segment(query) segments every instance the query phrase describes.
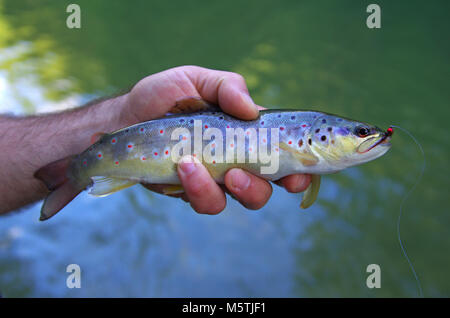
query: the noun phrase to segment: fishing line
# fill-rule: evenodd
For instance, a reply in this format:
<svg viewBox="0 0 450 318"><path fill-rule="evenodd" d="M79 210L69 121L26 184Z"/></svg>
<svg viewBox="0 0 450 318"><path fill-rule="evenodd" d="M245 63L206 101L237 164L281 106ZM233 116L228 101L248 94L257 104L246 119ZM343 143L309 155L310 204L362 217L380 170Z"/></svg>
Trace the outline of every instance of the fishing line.
<svg viewBox="0 0 450 318"><path fill-rule="evenodd" d="M409 191L406 194L403 198L400 205L400 210L399 215L397 221L397 235L400 246L403 254L406 259L413 274L416 280L418 286L419 292L419 297L423 297L423 293L420 281L413 265L406 251L406 249L402 241L400 233L400 223L403 211L403 207L406 200L419 184L423 176L425 169L426 164L425 155L424 151L421 145L418 141L410 132L405 129L395 125L391 125L391 126L399 129L406 133L417 145L422 155L423 159L423 164L419 175L416 181Z"/></svg>

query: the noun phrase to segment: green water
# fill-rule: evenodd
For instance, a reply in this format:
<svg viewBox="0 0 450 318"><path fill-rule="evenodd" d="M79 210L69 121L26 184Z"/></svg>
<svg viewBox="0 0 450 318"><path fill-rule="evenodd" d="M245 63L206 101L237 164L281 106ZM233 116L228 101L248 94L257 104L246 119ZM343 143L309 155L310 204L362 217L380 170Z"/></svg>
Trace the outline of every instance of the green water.
<svg viewBox="0 0 450 318"><path fill-rule="evenodd" d="M394 124L410 130L422 145L426 155L426 170L421 183L406 202L401 227L402 238L420 279L425 296L450 296L450 237L448 159L450 150L448 126L450 91L448 87L450 76L449 1L377 1L381 8L382 29L368 29L366 7L371 1L75 1L81 6L82 28L77 30L65 27L67 1L29 1L0 0L0 73L8 85L0 89L1 111L31 114L63 104L71 106L125 90L147 75L180 65L190 64L237 72L244 75L254 102L267 107L323 110L385 127ZM183 203L147 193L138 188L125 191L112 199L79 199L68 215L44 224L35 223L39 207L33 206L20 213L0 218L0 292L6 296L301 296L417 297L417 285L398 244L396 226L400 202L416 180L423 160L417 146L402 131L396 130L392 150L382 158L358 168L325 177L317 205L306 211L296 210L300 197L276 190L268 207L258 212L250 212L234 204L216 218L197 216ZM64 289L64 264L81 262L91 282L79 291ZM367 264L379 264L382 272L382 288L369 290L365 284ZM49 254L63 270L59 277L45 264ZM98 262L104 262L111 254L120 259L99 269ZM10 235L12 228L20 228L21 236ZM218 233L222 239L213 238L214 246L205 241ZM151 258L155 255L165 261L161 264ZM280 252L279 258L270 257L275 251ZM246 240L248 247L239 247Z"/></svg>

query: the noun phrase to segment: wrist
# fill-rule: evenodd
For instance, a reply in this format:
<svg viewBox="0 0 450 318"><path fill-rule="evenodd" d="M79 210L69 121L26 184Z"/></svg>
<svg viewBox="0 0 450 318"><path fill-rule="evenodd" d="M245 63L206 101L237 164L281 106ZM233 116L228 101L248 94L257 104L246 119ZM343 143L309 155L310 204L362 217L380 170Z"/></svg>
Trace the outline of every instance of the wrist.
<svg viewBox="0 0 450 318"><path fill-rule="evenodd" d="M88 111L87 116L92 116L95 118L95 122L94 126L97 127L95 132L102 132L109 133L130 125L132 124L128 118L128 93L118 96L102 101L97 104L92 106L92 110L93 114Z"/></svg>

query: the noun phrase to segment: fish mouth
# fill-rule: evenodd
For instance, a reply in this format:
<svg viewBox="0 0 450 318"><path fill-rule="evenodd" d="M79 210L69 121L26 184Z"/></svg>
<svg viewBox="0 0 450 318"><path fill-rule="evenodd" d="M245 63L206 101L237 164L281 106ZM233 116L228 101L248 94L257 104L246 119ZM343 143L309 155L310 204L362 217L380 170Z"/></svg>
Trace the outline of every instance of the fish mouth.
<svg viewBox="0 0 450 318"><path fill-rule="evenodd" d="M393 130L390 126L387 131L383 133L381 133L377 136L368 139L363 142L358 146L357 151L358 153L363 154L361 153L366 153L371 150L380 145L384 146L388 146L392 145L390 143L391 137L393 133Z"/></svg>

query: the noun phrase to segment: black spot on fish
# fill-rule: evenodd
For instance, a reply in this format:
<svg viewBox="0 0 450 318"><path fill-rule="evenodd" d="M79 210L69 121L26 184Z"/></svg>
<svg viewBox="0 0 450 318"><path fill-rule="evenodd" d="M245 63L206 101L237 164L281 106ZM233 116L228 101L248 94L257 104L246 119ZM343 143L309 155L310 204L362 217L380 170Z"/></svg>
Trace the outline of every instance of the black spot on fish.
<svg viewBox="0 0 450 318"><path fill-rule="evenodd" d="M312 143L312 141L310 137L308 140L308 144L311 145Z"/></svg>
<svg viewBox="0 0 450 318"><path fill-rule="evenodd" d="M182 124L185 120L184 119L180 119L180 121Z"/></svg>
<svg viewBox="0 0 450 318"><path fill-rule="evenodd" d="M316 131L314 132L319 133L320 131L320 129L316 129Z"/></svg>
<svg viewBox="0 0 450 318"><path fill-rule="evenodd" d="M301 147L303 146L303 141L301 138L298 143L298 146Z"/></svg>
<svg viewBox="0 0 450 318"><path fill-rule="evenodd" d="M296 117L295 116L291 116L291 120L295 120Z"/></svg>
<svg viewBox="0 0 450 318"><path fill-rule="evenodd" d="M193 124L194 122L193 118L192 120L191 118L190 123Z"/></svg>
<svg viewBox="0 0 450 318"><path fill-rule="evenodd" d="M222 120L225 118L222 116L220 116L219 119Z"/></svg>
<svg viewBox="0 0 450 318"><path fill-rule="evenodd" d="M322 141L325 141L326 140L326 136L324 135L322 135L321 138Z"/></svg>
<svg viewBox="0 0 450 318"><path fill-rule="evenodd" d="M281 115L279 113L278 118L281 118Z"/></svg>
<svg viewBox="0 0 450 318"><path fill-rule="evenodd" d="M332 127L328 127L327 131L328 130L330 133L332 131Z"/></svg>
<svg viewBox="0 0 450 318"><path fill-rule="evenodd" d="M322 119L322 123L326 123L326 119Z"/></svg>

